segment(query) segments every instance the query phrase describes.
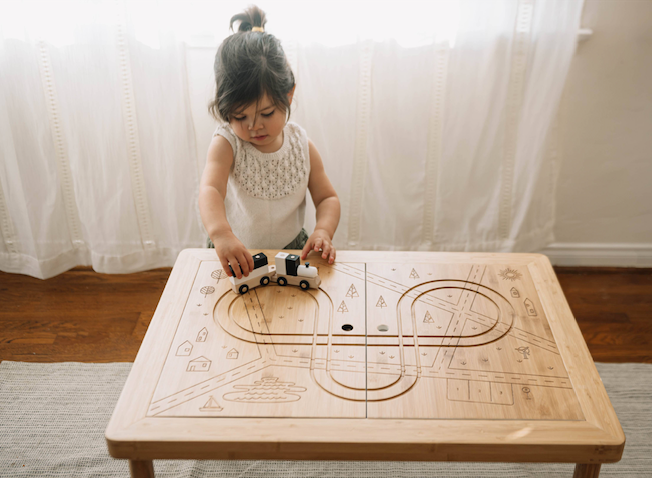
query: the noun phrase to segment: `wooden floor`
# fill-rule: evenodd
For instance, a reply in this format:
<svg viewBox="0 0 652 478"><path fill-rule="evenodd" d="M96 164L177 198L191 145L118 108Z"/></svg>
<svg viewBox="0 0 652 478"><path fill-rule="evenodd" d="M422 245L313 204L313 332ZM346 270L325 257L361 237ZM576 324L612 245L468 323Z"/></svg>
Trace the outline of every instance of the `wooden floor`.
<svg viewBox="0 0 652 478"><path fill-rule="evenodd" d="M126 275L98 274L90 269L80 267L45 281L22 275L0 273L0 360L35 362L75 361L80 362L133 362L170 272L168 268ZM595 361L608 362L652 362L652 269L598 268L561 268L555 268L565 294Z"/></svg>

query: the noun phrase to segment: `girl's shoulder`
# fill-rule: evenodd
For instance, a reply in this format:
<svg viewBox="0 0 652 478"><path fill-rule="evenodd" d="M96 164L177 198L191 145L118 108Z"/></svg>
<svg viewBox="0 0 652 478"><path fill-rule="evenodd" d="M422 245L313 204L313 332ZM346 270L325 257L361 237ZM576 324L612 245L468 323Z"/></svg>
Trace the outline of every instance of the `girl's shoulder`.
<svg viewBox="0 0 652 478"><path fill-rule="evenodd" d="M298 124L290 121L285 125L285 131L289 136L294 138L301 144L304 149L304 154L308 155L308 136L304 128Z"/></svg>
<svg viewBox="0 0 652 478"><path fill-rule="evenodd" d="M285 126L286 131L288 131L291 133L307 137L307 134L303 127L296 123L291 121L288 121Z"/></svg>
<svg viewBox="0 0 652 478"><path fill-rule="evenodd" d="M225 138L229 143L232 149L234 158L236 157L241 148L240 144L241 140L237 137L228 123L219 123L216 128L213 134L213 137L220 136Z"/></svg>
<svg viewBox="0 0 652 478"><path fill-rule="evenodd" d="M218 135L222 135L225 133L232 136L236 136L228 123L218 123L215 130L213 134L213 138L214 137Z"/></svg>

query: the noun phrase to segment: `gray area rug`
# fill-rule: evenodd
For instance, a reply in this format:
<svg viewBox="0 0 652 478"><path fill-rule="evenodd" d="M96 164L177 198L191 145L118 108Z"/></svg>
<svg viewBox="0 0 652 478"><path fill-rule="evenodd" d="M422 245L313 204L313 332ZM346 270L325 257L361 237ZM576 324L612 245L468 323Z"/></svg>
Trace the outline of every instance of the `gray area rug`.
<svg viewBox="0 0 652 478"><path fill-rule="evenodd" d="M38 364L5 361L0 364L0 477L129 477L128 461L110 458L104 438L104 431L131 367L131 363L93 364L72 363ZM572 477L574 464L437 463L391 462L239 461L186 461L154 460L156 476L192 478L209 477L354 477L358 478L387 477L498 477ZM623 458L619 463L603 465L600 477L652 477L652 364L599 364L597 367L625 432L627 441Z"/></svg>

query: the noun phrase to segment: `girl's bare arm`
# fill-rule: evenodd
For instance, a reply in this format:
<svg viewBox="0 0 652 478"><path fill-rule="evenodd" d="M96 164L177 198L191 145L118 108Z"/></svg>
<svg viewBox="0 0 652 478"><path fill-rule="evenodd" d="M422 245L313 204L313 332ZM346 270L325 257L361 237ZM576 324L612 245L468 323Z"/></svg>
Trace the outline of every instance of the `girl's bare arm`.
<svg viewBox="0 0 652 478"><path fill-rule="evenodd" d="M308 187L310 191L316 210L316 225L313 233L308 240L302 252L301 256L304 260L310 250L322 251L322 259L328 259L330 264L334 262L336 253L332 240L340 219L340 204L339 199L325 171L321 157L313 143L309 139L309 148L311 169Z"/></svg>
<svg viewBox="0 0 652 478"><path fill-rule="evenodd" d="M221 136L215 136L210 144L207 156L206 165L201 178L199 192L199 207L202 221L210 238L215 246L216 252L224 270L230 277L231 273L227 265L231 264L236 277L248 276L253 269L253 258L246 248L233 233L226 216L224 201L226 196L228 176L233 162L233 152L231 146L227 140Z"/></svg>

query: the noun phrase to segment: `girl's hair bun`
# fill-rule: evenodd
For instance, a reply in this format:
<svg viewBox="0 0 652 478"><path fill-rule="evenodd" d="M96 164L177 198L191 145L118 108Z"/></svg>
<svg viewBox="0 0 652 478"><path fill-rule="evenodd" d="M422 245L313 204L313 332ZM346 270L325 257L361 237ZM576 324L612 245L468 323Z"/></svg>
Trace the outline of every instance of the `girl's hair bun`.
<svg viewBox="0 0 652 478"><path fill-rule="evenodd" d="M258 34L248 34L253 28L255 32L262 31L266 21L264 12L256 6L250 6L244 12L231 17L231 30L235 22L240 22L237 32L224 39L215 56L214 68L216 87L214 100L209 104L209 110L216 119L229 122L234 114L241 108L259 101L266 95L283 112L289 116L291 104L291 94L295 86L295 78L280 42L274 35L268 33Z"/></svg>
<svg viewBox="0 0 652 478"><path fill-rule="evenodd" d="M241 13L233 16L230 21L230 29L233 30L233 24L238 21L240 21L238 32L244 32L251 31L253 27L259 27L264 28L266 21L265 11L254 5L251 5Z"/></svg>

